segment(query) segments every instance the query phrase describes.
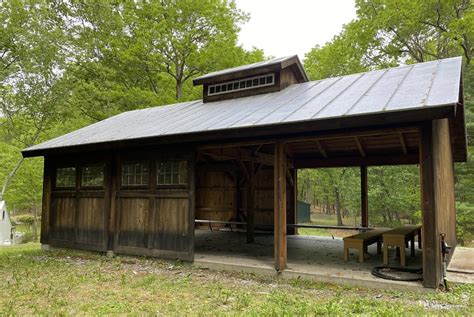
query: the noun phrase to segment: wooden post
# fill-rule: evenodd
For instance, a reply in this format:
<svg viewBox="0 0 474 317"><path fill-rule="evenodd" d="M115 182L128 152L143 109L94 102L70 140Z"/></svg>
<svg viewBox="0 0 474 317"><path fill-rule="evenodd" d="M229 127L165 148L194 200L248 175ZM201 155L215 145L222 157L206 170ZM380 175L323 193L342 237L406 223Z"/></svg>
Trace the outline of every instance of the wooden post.
<svg viewBox="0 0 474 317"><path fill-rule="evenodd" d="M424 287L437 288L442 280L441 271L441 259L439 238L438 235L435 189L435 176L433 145L433 127L431 122L422 126L420 142L420 167L422 207L422 222L423 276L423 283Z"/></svg>
<svg viewBox="0 0 474 317"><path fill-rule="evenodd" d="M52 183L52 179L53 175L50 160L45 156L44 163L43 186L42 208L41 225L41 231L40 242L43 244L49 244L50 234L50 226L51 216L50 218L51 210L51 199Z"/></svg>
<svg viewBox="0 0 474 317"><path fill-rule="evenodd" d="M274 154L274 247L275 269L279 272L285 269L287 264L286 223L286 161L285 146L283 142L277 141L275 145Z"/></svg>
<svg viewBox="0 0 474 317"><path fill-rule="evenodd" d="M368 218L368 179L367 166L361 166L360 169L360 176L361 198L361 226L364 227L368 227L369 223Z"/></svg>
<svg viewBox="0 0 474 317"><path fill-rule="evenodd" d="M254 161L250 161L248 165L249 166L248 171L249 176L248 180L247 195L247 243L253 243L254 241L255 214L255 205L254 201L255 185L255 166Z"/></svg>

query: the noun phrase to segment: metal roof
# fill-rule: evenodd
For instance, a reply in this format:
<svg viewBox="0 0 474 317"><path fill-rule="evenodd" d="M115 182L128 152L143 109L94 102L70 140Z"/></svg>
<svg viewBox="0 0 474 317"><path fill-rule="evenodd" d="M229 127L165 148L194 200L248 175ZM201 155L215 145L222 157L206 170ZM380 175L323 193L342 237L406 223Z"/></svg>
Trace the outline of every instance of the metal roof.
<svg viewBox="0 0 474 317"><path fill-rule="evenodd" d="M201 100L126 112L67 134L23 150L23 154L34 151L127 140L189 134L204 132L280 125L290 123L325 120L330 118L357 116L424 109L428 110L439 106L456 105L460 100L460 84L462 61L461 57L446 59L338 77L292 85L282 91L227 100L205 103Z"/></svg>

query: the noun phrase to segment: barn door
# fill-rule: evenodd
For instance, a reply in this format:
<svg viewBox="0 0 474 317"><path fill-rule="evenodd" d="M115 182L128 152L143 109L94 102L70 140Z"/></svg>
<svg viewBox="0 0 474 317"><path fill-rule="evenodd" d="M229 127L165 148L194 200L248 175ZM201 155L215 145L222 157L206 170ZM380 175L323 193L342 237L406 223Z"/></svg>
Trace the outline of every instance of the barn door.
<svg viewBox="0 0 474 317"><path fill-rule="evenodd" d="M52 182L51 199L51 212L49 223L51 245L77 248L90 250L105 251L107 247L107 209L110 186L108 186L109 172L109 165L103 160L86 161L70 160L70 163L62 162L55 165Z"/></svg>
<svg viewBox="0 0 474 317"><path fill-rule="evenodd" d="M165 156L158 154L139 155L135 152L134 156L123 156L118 159L117 179L115 203L116 229L115 227L114 251L118 253L154 256L163 258L193 261L194 257L194 160L188 155L169 155Z"/></svg>

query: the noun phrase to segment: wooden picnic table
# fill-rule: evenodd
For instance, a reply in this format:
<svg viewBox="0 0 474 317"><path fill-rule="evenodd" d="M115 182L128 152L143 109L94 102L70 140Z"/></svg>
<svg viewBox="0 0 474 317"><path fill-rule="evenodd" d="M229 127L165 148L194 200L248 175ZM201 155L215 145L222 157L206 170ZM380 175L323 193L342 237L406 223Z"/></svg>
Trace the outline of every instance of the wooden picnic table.
<svg viewBox="0 0 474 317"><path fill-rule="evenodd" d="M398 228L383 233L384 253L384 260L383 258L384 265L388 265L388 247L391 246L397 247L400 253L400 264L403 268L406 264L406 255L405 250L410 240L411 252L411 256L415 256L415 235L418 235L418 239L419 249L421 249L421 225L405 225Z"/></svg>
<svg viewBox="0 0 474 317"><path fill-rule="evenodd" d="M343 255L344 261L348 262L349 249L357 249L359 257L359 262L362 263L364 259L364 253L367 253L367 246L377 242L377 253L379 254L381 253L382 235L385 232L389 231L391 229L374 229L357 234L343 238L344 244L344 251Z"/></svg>

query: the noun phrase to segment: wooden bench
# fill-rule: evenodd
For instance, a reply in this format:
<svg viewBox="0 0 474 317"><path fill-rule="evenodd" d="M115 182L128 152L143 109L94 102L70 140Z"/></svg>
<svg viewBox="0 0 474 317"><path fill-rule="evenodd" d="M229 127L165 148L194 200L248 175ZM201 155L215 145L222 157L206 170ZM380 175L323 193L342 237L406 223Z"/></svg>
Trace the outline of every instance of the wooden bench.
<svg viewBox="0 0 474 317"><path fill-rule="evenodd" d="M404 226L388 231L383 234L384 250L384 254L383 261L384 265L388 265L388 247L391 246L397 247L400 253L400 264L403 268L406 264L406 256L405 249L409 240L411 243L411 256L415 256L415 235L418 235L418 242L420 250L421 248L421 225L404 225Z"/></svg>
<svg viewBox="0 0 474 317"><path fill-rule="evenodd" d="M344 252L343 257L346 262L348 261L349 253L349 249L357 249L359 256L359 262L362 263L364 259L364 253L367 253L367 247L373 243L377 243L377 253L379 254L381 253L382 239L382 233L392 230L390 229L374 229L368 231L347 237L343 238L344 244Z"/></svg>

